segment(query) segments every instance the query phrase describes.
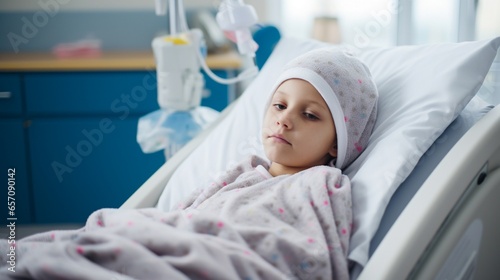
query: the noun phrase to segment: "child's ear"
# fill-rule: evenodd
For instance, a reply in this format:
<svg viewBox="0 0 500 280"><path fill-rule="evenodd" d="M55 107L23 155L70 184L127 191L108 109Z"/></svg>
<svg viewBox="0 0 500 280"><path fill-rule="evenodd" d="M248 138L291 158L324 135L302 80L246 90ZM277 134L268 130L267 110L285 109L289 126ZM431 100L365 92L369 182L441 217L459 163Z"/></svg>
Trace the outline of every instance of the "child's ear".
<svg viewBox="0 0 500 280"><path fill-rule="evenodd" d="M337 145L332 146L329 150L329 154L333 157L336 158L337 156Z"/></svg>

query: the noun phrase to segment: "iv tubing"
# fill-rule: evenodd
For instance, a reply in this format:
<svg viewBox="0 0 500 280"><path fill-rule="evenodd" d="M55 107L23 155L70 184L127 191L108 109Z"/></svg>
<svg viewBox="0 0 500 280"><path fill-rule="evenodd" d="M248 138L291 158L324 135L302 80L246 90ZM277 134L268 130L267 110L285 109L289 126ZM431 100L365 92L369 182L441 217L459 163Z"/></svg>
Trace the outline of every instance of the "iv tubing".
<svg viewBox="0 0 500 280"><path fill-rule="evenodd" d="M169 0L170 9L169 13L170 17L170 34L173 36L177 35L177 31L187 32L188 28L184 10L183 1ZM237 77L228 79L222 78L218 76L209 69L207 65L203 54L202 53L201 48L197 52L197 56L201 66L208 76L213 80L221 84L231 84L239 82L254 76L258 73L258 69L255 64L238 75ZM233 2L238 2L242 3L242 0L233 0ZM255 54L251 55L251 57L255 59ZM177 24L179 24L179 30L178 28Z"/></svg>
<svg viewBox="0 0 500 280"><path fill-rule="evenodd" d="M186 32L188 31L188 27L185 15L185 11L183 3L183 1L179 1L178 4L179 24L180 22L182 32Z"/></svg>
<svg viewBox="0 0 500 280"><path fill-rule="evenodd" d="M201 50L200 49L197 53L198 58L203 69L210 78L217 82L221 84L231 84L242 81L251 77L255 76L258 72L258 70L256 66L251 67L247 69L234 78L227 79L219 77L209 69L207 65Z"/></svg>
<svg viewBox="0 0 500 280"><path fill-rule="evenodd" d="M171 0L169 1L170 9L169 13L170 17L170 35L175 36L177 33L176 18L175 13L177 12L176 5L176 0Z"/></svg>

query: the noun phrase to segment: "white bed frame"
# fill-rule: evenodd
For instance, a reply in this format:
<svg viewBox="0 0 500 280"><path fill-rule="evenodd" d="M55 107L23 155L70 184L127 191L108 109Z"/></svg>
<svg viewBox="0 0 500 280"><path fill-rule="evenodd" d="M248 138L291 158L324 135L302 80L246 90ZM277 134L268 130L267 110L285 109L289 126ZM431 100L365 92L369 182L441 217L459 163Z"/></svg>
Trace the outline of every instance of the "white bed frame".
<svg viewBox="0 0 500 280"><path fill-rule="evenodd" d="M500 224L498 217L500 209L500 105L489 112L462 137L440 163L408 204L375 251L358 279L465 279L491 279L500 275ZM215 123L188 144L157 171L123 204L120 208L143 208L155 206L163 189L177 167L203 140L218 123ZM224 118L234 106L237 101L222 112L220 119Z"/></svg>

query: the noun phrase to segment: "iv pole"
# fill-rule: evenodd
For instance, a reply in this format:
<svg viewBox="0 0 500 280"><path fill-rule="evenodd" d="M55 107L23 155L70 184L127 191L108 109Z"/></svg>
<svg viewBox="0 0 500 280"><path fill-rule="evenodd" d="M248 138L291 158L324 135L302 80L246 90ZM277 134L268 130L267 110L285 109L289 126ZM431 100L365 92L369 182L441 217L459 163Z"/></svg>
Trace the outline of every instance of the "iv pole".
<svg viewBox="0 0 500 280"><path fill-rule="evenodd" d="M222 84L228 84L235 83L254 76L259 72L255 62L255 52L259 46L253 41L249 28L258 22L254 8L244 4L242 0L226 0L221 3L216 19L222 30L234 40L240 53L251 58L254 64L234 78L228 79L220 78L211 71L206 64L204 51L205 49L203 37L201 30L195 29L188 29L182 0L169 0L168 5L170 29L170 35L153 38L152 46L156 64L158 91L158 102L161 109L141 117L138 124L137 141L144 153L149 153L164 149L167 160L210 123L217 118L218 112L210 108L200 106L204 82L203 76L200 72L200 66L212 80ZM165 15L167 10L167 0L156 0L156 15Z"/></svg>

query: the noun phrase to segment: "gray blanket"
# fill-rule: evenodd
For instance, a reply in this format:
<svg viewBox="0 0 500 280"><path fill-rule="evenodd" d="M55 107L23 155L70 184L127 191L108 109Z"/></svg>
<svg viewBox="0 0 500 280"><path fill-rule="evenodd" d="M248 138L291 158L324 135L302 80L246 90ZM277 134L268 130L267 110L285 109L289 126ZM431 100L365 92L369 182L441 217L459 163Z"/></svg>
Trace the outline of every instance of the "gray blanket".
<svg viewBox="0 0 500 280"><path fill-rule="evenodd" d="M94 212L88 219L85 226L78 230L55 231L45 232L16 241L15 247L16 259L13 267L7 256L12 246L5 240L0 241L1 262L0 279L229 279L348 279L347 255L351 228L351 193L349 180L338 169L325 166L315 167L295 174L268 178L262 167L267 168L266 163L258 157L252 157L222 176L207 187L200 189L174 211L166 213L156 209L104 209Z"/></svg>

